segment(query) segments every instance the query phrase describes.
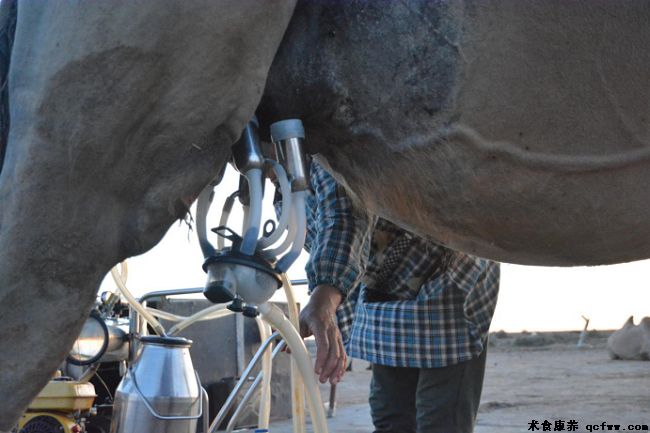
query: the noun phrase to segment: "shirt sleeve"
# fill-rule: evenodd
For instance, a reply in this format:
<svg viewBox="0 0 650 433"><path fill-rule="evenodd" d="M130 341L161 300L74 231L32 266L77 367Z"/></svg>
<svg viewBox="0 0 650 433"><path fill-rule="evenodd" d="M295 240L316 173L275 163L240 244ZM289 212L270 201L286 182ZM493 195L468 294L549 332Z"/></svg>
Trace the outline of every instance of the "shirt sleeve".
<svg viewBox="0 0 650 433"><path fill-rule="evenodd" d="M310 179L314 195L307 202L307 207L310 256L305 268L309 283L309 291L322 284L328 284L338 288L344 296L355 287L366 266L370 245L370 232L374 223L372 218L354 209L351 200L346 194L344 188L337 184L333 177L316 161L312 161Z"/></svg>

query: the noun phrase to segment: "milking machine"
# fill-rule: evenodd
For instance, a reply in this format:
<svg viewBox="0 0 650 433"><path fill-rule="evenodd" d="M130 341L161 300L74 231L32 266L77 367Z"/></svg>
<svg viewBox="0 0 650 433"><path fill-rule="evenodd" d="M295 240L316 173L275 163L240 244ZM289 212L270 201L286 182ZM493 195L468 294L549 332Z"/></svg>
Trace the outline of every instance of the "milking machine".
<svg viewBox="0 0 650 433"><path fill-rule="evenodd" d="M203 295L214 303L227 303L230 310L252 318L260 315L277 330L291 350L295 361L292 365L296 374L292 378L294 431L304 432L304 416L301 411L303 384L296 377L301 376L307 388L306 402L310 410L315 432L327 432L324 412L308 353L297 331L297 311L290 310L292 322L276 307L267 302L283 284L291 307L295 305L285 273L298 257L304 245L306 230L305 197L308 185L308 177L302 147L305 136L301 121L293 119L271 124L271 136L277 159L264 159L260 148L255 119L249 123L241 139L233 148L233 164L243 176L238 196L244 208L244 224L241 237L228 227L228 218L233 200L226 201L219 226L213 230L219 238L216 250L208 240L205 221L212 196L212 187L206 188L199 197L197 207L197 231L205 258L204 267L208 277ZM282 207L277 225L267 222L261 238L261 213L264 184L263 172L273 172L282 192ZM259 424L260 429L268 428L268 398L263 398L268 391L267 381L263 382ZM209 432L215 433L233 400L229 398L211 424ZM245 374L232 392L239 392ZM226 431L232 431L232 419ZM267 354L266 363L271 362ZM225 241L231 241L227 247Z"/></svg>
<svg viewBox="0 0 650 433"><path fill-rule="evenodd" d="M315 433L327 433L324 411L308 352L298 333L298 312L290 282L284 274L298 257L304 244L306 229L305 200L308 177L302 150L304 132L301 121L293 119L271 125L271 138L277 158L267 158L261 153L256 119L247 124L240 140L232 147L232 165L240 172L240 189L226 200L218 226L211 230L217 235L216 249L208 239L207 216L212 201L214 185L210 185L198 196L196 226L200 246L205 259L203 267L208 277L202 294L215 304L187 318L149 307L135 298L126 287L127 269L125 263L111 271L120 293L128 302L129 318L115 316L112 312L120 297L114 294L104 295L93 320L84 329L71 356L85 360L76 364L91 365L86 371L76 372L87 381L102 358L119 361L123 376L112 402L111 433L195 433L200 419L203 433L214 433L220 427L255 365L261 360L262 368L231 417L225 431L231 432L246 404L259 389L258 429L268 431L271 399L270 388L272 360L286 344L292 351L292 407L295 433L305 433L304 404L309 408ZM189 351L192 341L176 335L196 321L216 319L227 314L241 314L256 321L262 343L214 420L208 426L208 398L193 367ZM282 195L282 207L277 222L270 220L262 224L262 204L265 175L273 174ZM243 207L244 219L241 233L228 225L231 211L237 198ZM285 290L289 307L289 319L269 300L281 286ZM175 322L167 331L158 319ZM156 335L148 335L149 328ZM82 424L77 431L84 432Z"/></svg>
<svg viewBox="0 0 650 433"><path fill-rule="evenodd" d="M257 385L262 385L258 425L261 430L268 429L270 405L271 346L278 335L284 339L273 351L277 355L280 346L285 344L290 348L294 361L294 370L302 379L293 378L294 424L298 433L305 430L302 409L303 382L307 390L306 401L310 411L315 433L323 433L327 431L324 411L309 355L297 330L298 316L290 286L285 273L298 257L304 244L306 231L305 198L308 180L302 149L304 133L301 121L293 119L271 125L271 136L278 159L265 159L260 148L256 120L251 121L243 132L242 137L232 148L232 163L241 174L240 189L226 200L219 226L212 230L218 237L217 248L208 240L206 219L213 195L213 185L209 185L198 197L196 223L199 242L205 259L203 267L208 277L203 293L207 299L217 304L175 325L176 330L222 310L225 303L229 312L257 319L260 331L262 345L210 426L204 426L204 432L214 433L220 426L253 367L261 358L263 365L262 372L244 397L225 430L232 431L243 404L249 400ZM151 310L134 301L121 281L119 273L114 269L113 274L121 289L140 318L145 320L159 335L154 337L141 337L138 342L142 346L116 393L112 433L195 432L197 420L205 413L205 393L200 386L200 380L194 375L187 347L192 343L166 334ZM261 237L264 172L273 172L279 184L283 199L282 209L277 224L272 221L267 222ZM268 302L275 292L284 285L288 297L293 324L278 308ZM230 212L237 196L243 206L244 220L241 235L228 226ZM272 335L266 322L278 330ZM163 365L172 366L165 371ZM163 386L162 381L173 384Z"/></svg>
<svg viewBox="0 0 650 433"><path fill-rule="evenodd" d="M232 164L241 174L240 189L226 200L218 226L212 230L217 235L217 248L209 241L207 231L207 214L212 201L214 185L210 185L198 196L196 228L204 259L203 268L208 278L202 292L214 305L186 318L147 306L144 296L139 303L126 286L128 270L124 263L110 271L126 304L114 293L104 293L85 325L63 368L64 378L52 381L66 384L56 396L67 397L65 404L56 407L37 398L21 423L19 432L106 433L102 428L93 429L85 420L103 406L109 406L112 414L110 433L195 433L200 420L202 433L214 433L220 427L256 364L262 362L261 370L235 410L225 430L231 433L246 404L260 387L258 431L268 431L271 399L270 388L272 360L286 345L291 351L292 414L295 433L305 433L304 402L309 407L314 433L327 433L324 410L308 352L298 332L298 310L290 283L285 273L299 255L304 244L306 231L305 199L308 177L302 147L305 136L301 121L294 119L271 124L271 138L277 158L265 158L261 152L256 119L247 125L240 140L232 147ZM193 366L189 351L192 341L176 335L197 321L216 319L228 314L241 314L256 321L260 335L261 345L212 423L208 424L208 397ZM111 401L92 404L96 391L89 382L101 364L108 361L119 364L121 380ZM262 228L262 203L266 173L273 173L282 194L282 207L278 221L268 220ZM236 199L243 205L244 219L241 234L227 224ZM289 308L289 320L277 306L267 302L281 286L285 291ZM52 424L51 430L38 430L49 413L49 420L59 420L62 427ZM160 292L166 295L196 293L195 289ZM167 331L158 319L174 322Z"/></svg>
<svg viewBox="0 0 650 433"><path fill-rule="evenodd" d="M308 352L298 333L298 311L291 285L285 273L298 257L304 244L306 229L305 200L308 178L302 151L304 132L301 121L293 119L272 124L270 134L277 158L265 158L261 152L256 119L247 124L240 140L232 147L232 164L241 174L240 189L226 200L218 226L212 230L217 235L217 248L207 238L207 215L214 193L214 184L208 186L198 197L196 227L200 245L205 259L203 266L208 278L202 292L214 305L186 318L150 307L135 298L126 286L128 271L125 263L111 271L121 296L106 291L96 304L59 375L39 395L21 421L17 431L21 433L106 433L105 428L93 424L92 419L104 408L109 409L110 433L195 433L201 419L202 432L216 433L256 364L261 360L261 370L235 410L226 428L227 433L232 431L246 404L260 387L259 431L268 431L271 399L270 388L272 359L286 346L291 349L292 414L295 433L305 433L305 400L310 411L314 433L327 433L324 411ZM197 321L212 320L228 314L241 314L256 321L260 335L261 345L212 423L208 424L208 397L193 366L189 351L192 342L176 335ZM90 381L103 363L117 364L121 378L114 395L104 401L95 401L96 391ZM272 172L282 195L282 205L278 221L268 220L262 225L262 204L265 176ZM241 234L228 225L230 213L237 198L243 207L244 219ZM275 306L267 302L280 287L284 287L289 309L289 319ZM166 295L197 293L193 289L159 293ZM167 331L158 319L163 319L175 323ZM104 389L111 388L99 377Z"/></svg>

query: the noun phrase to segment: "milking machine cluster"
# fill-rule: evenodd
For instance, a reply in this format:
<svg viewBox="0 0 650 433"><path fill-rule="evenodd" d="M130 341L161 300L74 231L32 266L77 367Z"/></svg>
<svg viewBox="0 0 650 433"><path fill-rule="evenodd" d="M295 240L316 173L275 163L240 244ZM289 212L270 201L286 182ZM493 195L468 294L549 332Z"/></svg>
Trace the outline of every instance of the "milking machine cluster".
<svg viewBox="0 0 650 433"><path fill-rule="evenodd" d="M258 315L258 306L266 302L282 286L281 276L299 256L305 241L306 221L304 202L308 183L302 149L304 133L300 120L292 119L271 125L271 136L279 160L265 159L262 154L258 137L256 120L250 122L245 129L241 139L233 147L233 164L242 176L238 195L244 207L244 224L241 237L227 226L232 200L225 203L220 226L212 230L221 238L216 250L207 239L205 220L213 194L210 185L199 197L197 207L197 230L205 261L203 267L208 277L204 294L213 303L231 302L228 309L252 317ZM272 170L279 183L283 199L280 217L276 227L271 220L264 225L273 227L260 237L264 180L263 173ZM284 242L276 248L271 247L287 232ZM231 242L231 247L224 247L224 239Z"/></svg>
<svg viewBox="0 0 650 433"><path fill-rule="evenodd" d="M257 122L254 118L246 127L240 140L233 146L231 163L240 172L240 188L225 201L219 224L212 230L217 236L217 248L207 239L207 215L214 195L212 183L202 191L197 201L196 228L204 258L203 269L208 277L203 293L214 305L186 318L146 306L147 294L138 301L126 288L127 270L125 263L111 271L126 304L115 294L105 293L87 322L68 359L66 374L77 379L66 378L65 391L51 391L64 403L52 408L52 400L40 394L19 425L19 433L49 433L50 429L38 430L46 418L50 419L52 432L76 433L93 432L92 425L83 421L98 410L92 404L94 391L87 381L96 373L99 364L108 360L119 362L122 378L111 402L110 433L196 433L200 418L202 433L215 433L222 423L255 365L261 360L262 368L255 380L244 395L226 427L227 432L233 431L237 418L259 387L258 432L268 431L271 398L270 389L272 359L287 345L292 351L292 406L294 433L305 433L304 402L309 407L314 433L327 433L324 411L309 355L297 331L298 313L290 283L285 273L298 257L304 244L306 231L305 196L308 186L308 176L302 149L305 136L301 120L287 120L271 125L271 138L275 152L275 158L267 158L261 152ZM208 418L208 397L193 367L189 352L191 341L176 335L197 321L214 319L239 312L256 321L262 343L211 424ZM277 223L271 220L262 225L262 204L265 176L272 172L282 195L281 211ZM236 198L242 203L244 218L241 235L227 225ZM279 309L268 301L282 286L287 296L290 320ZM176 291L155 292L164 296L198 292L191 289ZM157 319L163 319L176 323L166 330ZM149 328L157 335L148 335ZM57 418L62 426L55 425Z"/></svg>

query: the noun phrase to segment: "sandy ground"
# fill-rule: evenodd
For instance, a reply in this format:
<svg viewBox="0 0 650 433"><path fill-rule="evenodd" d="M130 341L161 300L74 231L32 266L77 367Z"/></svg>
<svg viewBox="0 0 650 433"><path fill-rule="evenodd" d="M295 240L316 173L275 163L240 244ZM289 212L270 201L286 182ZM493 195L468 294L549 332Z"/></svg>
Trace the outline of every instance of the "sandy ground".
<svg viewBox="0 0 650 433"><path fill-rule="evenodd" d="M477 420L476 433L516 433L529 431L531 420L539 421L539 431L543 431L542 422L549 421L549 431L608 431L607 424L620 425L619 431L630 431L629 425L650 425L650 362L610 360L605 348L607 333L592 331L586 340L587 347L579 349L575 346L579 336L578 332L527 334L496 334L491 336L482 401ZM348 374L337 390L337 404L335 416L329 420L329 433L368 433L373 431L367 405L368 387L371 372L365 369L366 363L354 360L354 371ZM270 433L292 433L290 420L271 423ZM322 386L321 391L324 402L328 399L330 386ZM577 422L577 430L568 430L568 423L572 420ZM564 421L563 425L555 421Z"/></svg>

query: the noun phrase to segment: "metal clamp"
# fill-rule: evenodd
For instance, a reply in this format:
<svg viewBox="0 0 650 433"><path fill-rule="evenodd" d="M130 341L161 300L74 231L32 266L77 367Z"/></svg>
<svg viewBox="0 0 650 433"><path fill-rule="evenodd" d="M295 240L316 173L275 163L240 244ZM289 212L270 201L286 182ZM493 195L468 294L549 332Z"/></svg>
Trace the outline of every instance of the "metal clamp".
<svg viewBox="0 0 650 433"><path fill-rule="evenodd" d="M199 411L198 415L182 416L166 416L158 414L144 395L141 390L137 382L136 377L132 369L129 369L135 388L142 400L145 405L150 412L152 416L160 420L192 420L201 418L203 415L203 401L204 399L201 393L197 399L199 402ZM203 392L203 388L201 385L199 377L197 372L195 371L196 378L199 389ZM192 407L194 405L196 401L192 403Z"/></svg>

